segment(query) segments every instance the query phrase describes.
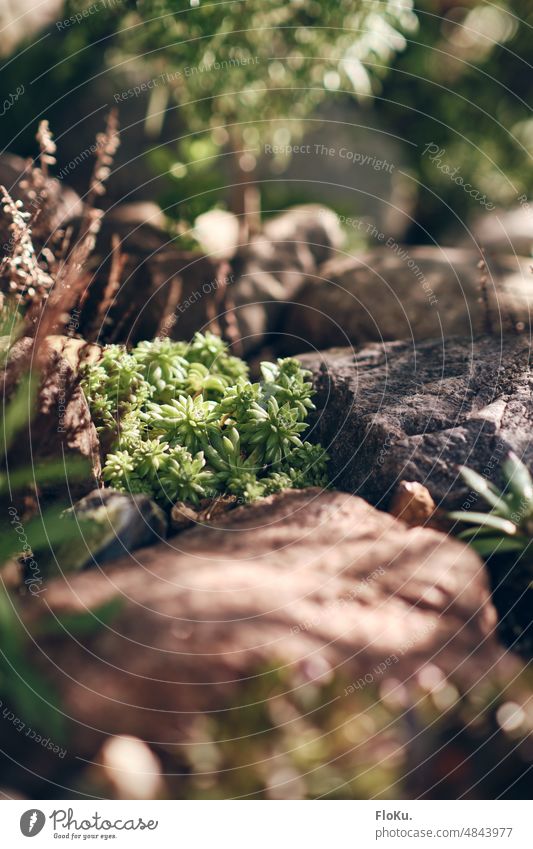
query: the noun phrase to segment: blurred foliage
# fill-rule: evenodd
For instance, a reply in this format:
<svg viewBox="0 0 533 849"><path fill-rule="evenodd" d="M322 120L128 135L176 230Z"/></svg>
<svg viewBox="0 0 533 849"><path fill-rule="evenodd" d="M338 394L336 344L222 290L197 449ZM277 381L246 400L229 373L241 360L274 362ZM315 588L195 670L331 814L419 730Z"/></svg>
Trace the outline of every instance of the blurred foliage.
<svg viewBox="0 0 533 849"><path fill-rule="evenodd" d="M121 65L121 73L152 78L148 120L158 127L171 101L176 104L186 133L178 145L179 161L164 162L170 174L178 179L193 215L206 209L205 199L197 195L214 190L221 176L212 168L219 154L234 157L232 179L253 171L266 143L290 144L303 135L304 121L325 98L341 88L362 96L372 92L372 76L381 76L396 51L406 47L402 30L415 31L417 21L411 10L411 0L342 0L334 5L327 0L302 0L283 5L267 0L240 0L228 3L191 3L191 9L177 9L174 0L139 0L137 12L126 19L114 60ZM164 157L158 152L154 156L161 167Z"/></svg>
<svg viewBox="0 0 533 849"><path fill-rule="evenodd" d="M525 673L510 683L485 680L463 692L434 666L428 666L406 686L392 679L357 688L329 672L315 680L285 667L266 669L239 685L239 704L194 718L182 744L156 747L165 781L164 797L174 799L226 799L230 798L295 799L325 798L329 799L496 798L529 798L529 772L533 755L531 744L532 715L529 696L531 681ZM105 790L94 783L94 772L88 769L78 775L73 792L105 795Z"/></svg>
<svg viewBox="0 0 533 849"><path fill-rule="evenodd" d="M521 195L533 196L533 169L530 162L533 149L533 121L531 117L530 81L533 58L533 7L530 0L486 2L455 2L448 0L424 0L416 6L420 26L416 37L409 40L408 49L394 61L392 70L385 80L377 108L394 130L417 144L417 149L408 150L413 176L420 184L416 217L435 236L470 213L480 214L485 210L422 152L432 142L445 151L441 159L453 169L459 166L461 176L497 206L515 206ZM426 241L429 236L420 230L411 236L418 241Z"/></svg>
<svg viewBox="0 0 533 849"><path fill-rule="evenodd" d="M234 160L233 171L252 172L265 142L289 143L301 136L304 119L325 99L341 88L363 97L372 91L373 78L382 76L391 58L406 45L404 33L417 29L411 0L343 0L333 5L325 0L300 0L281 6L271 0L234 0L222 3L192 3L184 8L171 0L130 0L102 5L97 12L67 25L51 26L44 40L14 59L3 82L8 91L24 84L26 94L12 107L8 146L22 153L31 151L27 122L46 115L52 127L64 126L63 114L79 113L80 102L87 106L80 116L80 135L87 117L110 96L126 110L136 108L135 100L142 94L147 145L157 138L164 124L182 129L175 140L146 151L153 171L170 175L160 199L164 208L176 203L176 197L187 198L186 210L189 220L221 199L218 189L226 162ZM64 9L65 19L81 14L79 4L68 0ZM42 85L54 95L43 104ZM63 142L58 132L59 161Z"/></svg>
<svg viewBox="0 0 533 849"><path fill-rule="evenodd" d="M46 590L47 563L55 562L58 549L74 550L84 544L89 524L64 519L65 504L54 503L43 509L31 494L38 494L40 487L67 480L71 482L87 475L87 462L83 459L51 459L45 463L14 467L10 460L10 451L31 419L38 393L38 381L33 375L23 374L11 397L3 400L3 409L0 423L0 705L9 718L9 708L14 717L9 721L22 722L51 736L57 744L65 739L66 727L55 689L38 672L32 652L39 637L60 630L74 635L94 631L115 614L118 608L114 602L99 611L88 610L79 616L69 616L63 621L56 618L52 621L41 620L29 630L20 614L18 596L37 598ZM0 331L9 329L14 339L20 330L9 311L3 310L0 321ZM8 336L1 336L0 365L5 375L10 347L7 343Z"/></svg>
<svg viewBox="0 0 533 849"><path fill-rule="evenodd" d="M287 680L287 674L272 672L244 688L240 708L198 721L197 741L183 749L191 776L181 785L186 798L225 798L237 796L256 796L266 798L326 798L335 799L402 798L459 796L463 792L474 798L492 798L516 778L523 783L510 792L527 794L527 763L532 755L527 741L532 717L517 707L527 699L528 679L517 679L510 692L502 692L496 683L487 681L463 694L433 666L434 679L422 674L409 690L397 681L355 689L353 685L343 686L337 675L324 683ZM517 700L516 720L509 734L503 727L511 697ZM490 775L492 765L502 770L498 775ZM211 740L206 745L200 742L206 732ZM474 786L480 775L483 782Z"/></svg>
<svg viewBox="0 0 533 849"><path fill-rule="evenodd" d="M236 150L245 174L252 171L264 143L291 144L299 138L306 119L326 99L342 97L350 121L349 91L396 133L417 144L404 150L420 195L415 216L437 238L454 220L485 210L422 152L430 142L445 151L441 159L496 205L514 205L522 194L533 194L533 169L529 168L533 139L533 126L528 109L533 8L528 0L463 0L422 0L416 6L419 30L409 3L298 2L283 6L257 1L183 6L167 0L127 0L103 5L99 12L60 30L52 24L43 40L13 59L3 72L4 90L12 93L23 83L26 92L11 107L3 138L5 146L25 154L33 150L33 128L36 118L46 116L56 129L70 127L72 113L80 117L75 132L90 145L89 114L112 104L118 93L121 114L139 124L135 131L144 134L144 149L134 148L143 174L165 175L157 181L157 199L174 215L190 219L221 201L232 201L218 187L229 182L231 151ZM63 15L79 13L79 4L68 1ZM427 241L429 236L420 229L411 233L412 240ZM138 95L128 93L133 87L149 83ZM59 132L59 162L65 141ZM138 175L132 182L132 190L138 188Z"/></svg>

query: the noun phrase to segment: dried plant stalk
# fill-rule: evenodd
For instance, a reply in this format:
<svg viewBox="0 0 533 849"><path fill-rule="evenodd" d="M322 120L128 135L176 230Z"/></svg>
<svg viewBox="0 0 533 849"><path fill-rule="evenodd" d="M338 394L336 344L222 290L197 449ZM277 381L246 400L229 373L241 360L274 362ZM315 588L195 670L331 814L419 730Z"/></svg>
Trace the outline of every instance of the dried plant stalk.
<svg viewBox="0 0 533 849"><path fill-rule="evenodd" d="M106 322L106 318L113 303L116 295L119 289L128 255L121 251L120 244L121 244L119 236L115 234L112 237L112 253L111 266L106 284L94 318L86 334L86 338L90 340L97 338L102 326ZM85 297L80 306L81 309L85 301ZM85 295L88 295L89 289L87 288Z"/></svg>

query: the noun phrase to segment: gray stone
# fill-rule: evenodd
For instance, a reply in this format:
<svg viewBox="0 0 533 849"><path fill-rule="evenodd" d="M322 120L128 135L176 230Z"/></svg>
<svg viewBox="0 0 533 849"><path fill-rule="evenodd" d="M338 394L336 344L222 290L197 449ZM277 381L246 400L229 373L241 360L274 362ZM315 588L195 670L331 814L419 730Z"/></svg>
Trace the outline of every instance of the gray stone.
<svg viewBox="0 0 533 849"><path fill-rule="evenodd" d="M499 467L511 448L531 466L533 462L533 384L530 361L530 345L525 336L497 338L486 336L473 339L456 337L419 342L404 341L369 345L356 353L353 349L340 349L300 357L312 371L318 391L312 435L322 443L331 456L330 470L334 485L363 496L379 506L388 506L393 492L401 480L415 481L425 485L439 506L459 506L468 493L459 476L458 465L468 465L492 480L498 481Z"/></svg>
<svg viewBox="0 0 533 849"><path fill-rule="evenodd" d="M530 260L510 255L487 258L487 272L479 268L481 253L464 249L401 246L394 242L356 257L336 258L324 264L314 276L310 276L293 298L294 302L285 312L286 353L297 353L307 348L322 349L340 345L359 345L371 341L406 339L418 340L453 335L508 332L520 323L529 328L533 304L533 279ZM296 326L302 341L287 345Z"/></svg>
<svg viewBox="0 0 533 849"><path fill-rule="evenodd" d="M78 520L90 522L89 532L84 535L87 546L84 551L78 550L79 557L76 568L100 566L126 554L164 539L167 531L167 520L163 511L148 496L141 494L128 494L107 488L94 490L74 505L72 509Z"/></svg>
<svg viewBox="0 0 533 849"><path fill-rule="evenodd" d="M229 318L235 325L243 346L235 353L248 352L268 342L268 335L278 331L285 303L320 264L329 258L342 242L343 234L336 215L324 206L311 204L290 209L266 222L262 231L236 252L230 263L217 257L178 249L165 231L154 225L158 217L143 205L133 209L119 207L110 218L104 217L95 252L99 263L81 319L80 332L85 338L102 342L135 342L159 335L188 340L199 330L206 331L214 321L224 330ZM101 312L113 257L113 237L118 237L124 260L120 288ZM226 299L222 283L226 278L228 282Z"/></svg>
<svg viewBox="0 0 533 849"><path fill-rule="evenodd" d="M309 204L292 208L266 222L261 233L251 239L250 243L238 251L233 261L235 280L231 293L244 352L249 352L269 342L269 334L279 331L286 302L291 300L310 274L315 274L320 264L332 256L343 242L344 236L337 217L331 210L318 204ZM294 327L287 331L292 334Z"/></svg>

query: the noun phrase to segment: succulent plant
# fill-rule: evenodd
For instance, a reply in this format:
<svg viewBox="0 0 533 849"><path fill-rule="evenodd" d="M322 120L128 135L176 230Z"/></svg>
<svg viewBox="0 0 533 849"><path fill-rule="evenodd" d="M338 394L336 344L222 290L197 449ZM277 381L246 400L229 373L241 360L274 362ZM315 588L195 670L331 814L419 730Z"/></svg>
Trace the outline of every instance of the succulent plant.
<svg viewBox="0 0 533 849"><path fill-rule="evenodd" d="M153 342L140 342L132 353L133 358L142 368L146 379L158 393L163 393L167 390L173 391L178 385L184 385L187 379L189 363L182 355L187 347L180 343L173 342L165 337L164 339L158 339Z"/></svg>
<svg viewBox="0 0 533 849"><path fill-rule="evenodd" d="M309 375L294 358L261 365L263 380L254 384L247 379L248 370L244 361L230 355L224 342L216 336L197 333L190 344L163 339L140 343L129 353L121 346L107 346L99 362L85 365L82 381L95 422L101 431L110 430L114 440L104 465L103 478L106 483L120 490L147 493L160 502L186 501L196 505L202 498L228 493L248 502L288 487L327 486L327 456L321 447L302 441L308 412L314 408Z"/></svg>
<svg viewBox="0 0 533 849"><path fill-rule="evenodd" d="M134 459L131 453L125 450L119 450L115 452L108 454L105 463L102 474L103 479L117 489L128 491L130 483L130 479L135 476L135 466Z"/></svg>
<svg viewBox="0 0 533 849"><path fill-rule="evenodd" d="M229 354L227 345L221 338L209 332L204 334L197 332L189 346L186 355L190 363L201 364L207 367L212 374L219 374L228 378L228 383L234 383L240 378L248 378L248 368L245 362L239 358Z"/></svg>
<svg viewBox="0 0 533 849"><path fill-rule="evenodd" d="M287 464L293 487L300 488L307 486L315 486L324 487L328 485L327 464L328 457L323 448L319 445L304 442L301 447L297 447L291 451L287 460Z"/></svg>
<svg viewBox="0 0 533 849"><path fill-rule="evenodd" d="M223 375L217 373L202 363L190 363L188 368L186 381L183 389L189 394L194 395L202 394L209 398L218 400L223 394L230 382L228 378Z"/></svg>
<svg viewBox="0 0 533 849"><path fill-rule="evenodd" d="M168 460L163 466L159 480L160 489L156 494L159 500L173 504L178 501L189 502L196 505L202 499L215 494L215 490L212 472L205 468L206 462L202 451L193 456L182 446L177 446L170 451Z"/></svg>
<svg viewBox="0 0 533 849"><path fill-rule="evenodd" d="M246 457L243 452L239 433L235 427L227 427L222 431L212 436L211 444L206 447L206 456L215 474L215 479L221 490L242 497L246 500L253 500L263 494L264 489L257 477L261 470L261 466L258 455L253 452Z"/></svg>
<svg viewBox="0 0 533 849"><path fill-rule="evenodd" d="M97 429L115 428L118 419L131 410L135 410L153 394L153 390L149 382L145 379L142 368L135 358L129 354L123 346L110 345L103 349L102 357L97 364L88 363L82 368L83 386Z"/></svg>
<svg viewBox="0 0 533 849"><path fill-rule="evenodd" d="M457 511L448 514L451 519L475 525L461 532L458 537L468 542L482 557L488 557L495 553L516 552L523 553L528 547L533 536L533 481L527 468L512 451L501 466L505 483L502 491L476 472L466 467L461 467L460 471L464 482L492 508L488 513L481 512Z"/></svg>
<svg viewBox="0 0 533 849"><path fill-rule="evenodd" d="M219 408L225 420L229 418L239 426L247 422L251 405L261 399L261 386L258 382L253 384L248 381L241 378L235 384L228 387L221 399L219 404Z"/></svg>
<svg viewBox="0 0 533 849"><path fill-rule="evenodd" d="M263 405L255 400L250 406L246 423L242 425L241 430L243 444L260 452L265 463L272 465L280 464L288 455L293 447L301 447L303 443L299 435L307 429L307 424L301 421L296 407L287 402L281 406L273 395Z"/></svg>
<svg viewBox="0 0 533 849"><path fill-rule="evenodd" d="M301 364L294 358L286 358L278 359L276 363L265 362L261 363L261 371L264 383L266 397L273 395L280 404L288 403L297 410L301 421L305 421L309 411L316 408L311 399L313 392L312 384L309 379L310 372L302 368Z"/></svg>
<svg viewBox="0 0 533 849"><path fill-rule="evenodd" d="M205 401L202 395L196 397L181 395L167 404L157 404L153 402L149 402L141 416L150 431L162 434L174 444L178 444L185 447L193 452L200 450L213 430L217 404L213 401Z"/></svg>

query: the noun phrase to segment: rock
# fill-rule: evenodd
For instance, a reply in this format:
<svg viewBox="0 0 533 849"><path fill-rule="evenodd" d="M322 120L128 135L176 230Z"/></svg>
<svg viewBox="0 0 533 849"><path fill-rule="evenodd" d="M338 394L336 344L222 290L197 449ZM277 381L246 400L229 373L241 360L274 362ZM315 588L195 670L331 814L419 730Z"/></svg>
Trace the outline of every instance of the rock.
<svg viewBox="0 0 533 849"><path fill-rule="evenodd" d="M41 628L48 611L61 618L96 609L118 596L122 606L110 625L90 634L40 639L39 669L57 688L64 713L76 723L70 734L69 755L92 756L107 735L131 735L168 749L187 740L199 717L210 724L201 739L212 739L213 723L226 716L242 735L239 719L248 702L250 685L260 689L266 669L278 668L290 688L312 683L328 686L333 701L346 694L345 688L365 676L381 681L390 676L405 682L428 662L470 687L485 679L491 669L515 668L510 660L503 661L493 634L495 619L481 562L473 551L433 530L408 527L350 494L312 490L288 491L231 512L211 525L184 532L175 539L121 558L104 572L82 573L49 582L45 599L26 604L24 616L29 628Z"/></svg>
<svg viewBox="0 0 533 849"><path fill-rule="evenodd" d="M288 353L297 353L308 348L319 349L348 344L359 345L371 341L406 339L419 340L457 334L466 335L491 332L497 334L514 330L520 322L528 329L533 305L533 279L529 259L512 256L500 256L487 259L487 275L479 267L481 254L464 249L425 247L404 248L393 241L392 246L383 246L358 257L336 258L321 266L316 275L311 275L294 296L294 303L287 309L284 319L284 350ZM294 328L298 328L299 338L292 343ZM487 281L482 294L481 281L485 275Z"/></svg>
<svg viewBox="0 0 533 849"><path fill-rule="evenodd" d="M139 209L121 211L120 205L110 218L104 216L93 259L96 270L79 323L79 333L89 341L134 343L159 336L190 340L197 330L205 330L213 320L225 325L229 311L234 310L237 332L243 339L243 350L248 352L264 343L268 333L277 331L284 303L302 283L306 275L315 272L319 263L327 259L343 238L335 213L318 205L296 207L266 222L261 233L234 254L230 264L226 258L235 251L235 243L230 244L226 252L210 243L210 255L178 249L166 231L152 224L158 218L141 204ZM105 295L114 259L116 263L118 255L122 255L121 284L107 304ZM223 298L223 281L227 281L228 301ZM208 214L208 222L218 218L219 210Z"/></svg>
<svg viewBox="0 0 533 849"><path fill-rule="evenodd" d="M435 513L436 505L427 488L420 483L409 481L400 481L394 493L389 511L392 515L401 520L410 527L425 525L429 524Z"/></svg>
<svg viewBox="0 0 533 849"><path fill-rule="evenodd" d="M165 232L166 219L164 214L159 205L153 202L145 201L139 201L128 203L120 203L105 212L105 220L108 226L112 228L115 226L121 229L127 227L132 228L128 231L131 233L135 230L141 230L146 227L148 231L153 228L153 232L159 231L162 237Z"/></svg>
<svg viewBox="0 0 533 849"><path fill-rule="evenodd" d="M342 244L344 236L337 217L332 211L318 204L309 204L290 209L266 222L262 232L251 239L249 244L238 251L232 263L235 277L232 293L236 317L245 352L250 352L269 341L268 336L279 330L282 315L286 302L290 302L296 292L309 274L315 274L319 265L330 257ZM301 350L303 345L296 343L297 350ZM290 328L291 335L297 325Z"/></svg>
<svg viewBox="0 0 533 849"><path fill-rule="evenodd" d="M80 319L79 332L86 339L100 343L118 342L131 344L160 335L178 339L190 339L196 330L205 329L210 319L208 306L218 288L220 264L197 252L180 250L167 232L154 224L157 219L155 212L146 219L138 220L130 209L121 214L120 206L110 218L104 217L92 261L96 269ZM118 277L120 284L108 299L105 293L112 273L113 262L122 264ZM141 213L146 216L145 204L141 204Z"/></svg>
<svg viewBox="0 0 533 849"><path fill-rule="evenodd" d="M170 529L176 533L197 524L211 522L211 520L220 516L237 506L238 500L236 496L230 495L222 495L215 498L202 499L197 508L183 502L178 502L174 504L170 512Z"/></svg>
<svg viewBox="0 0 533 849"><path fill-rule="evenodd" d="M439 507L460 507L469 494L458 473L458 465L467 465L494 481L499 483L499 467L511 448L531 467L533 463L533 444L531 437L533 422L532 379L529 343L525 337L484 337L472 339L459 337L429 340L417 344L407 341L368 345L356 353L351 348L301 356L304 365L312 370L318 391L315 401L318 407L312 431L331 456L330 472L333 483L346 491L360 494L379 506L388 505L397 484L403 479L424 484ZM470 494L470 509L476 499Z"/></svg>
<svg viewBox="0 0 533 849"><path fill-rule="evenodd" d="M77 548L76 561L72 568L100 566L128 553L162 540L167 536L167 522L164 512L148 496L141 494L127 494L108 488L95 490L79 501L72 508L77 520L89 522L94 526L84 533L85 548Z"/></svg>
<svg viewBox="0 0 533 849"><path fill-rule="evenodd" d="M18 792L19 791L14 790L9 787L0 786L0 801L12 800L24 800L26 797Z"/></svg>
<svg viewBox="0 0 533 849"><path fill-rule="evenodd" d="M204 251L211 257L228 260L232 258L236 251L239 243L239 219L231 212L219 209L213 209L197 217L194 223L194 235Z"/></svg>
<svg viewBox="0 0 533 849"><path fill-rule="evenodd" d="M198 521L198 511L184 502L176 502L173 506L170 513L170 525L171 529L175 534L192 526Z"/></svg>
<svg viewBox="0 0 533 849"><path fill-rule="evenodd" d="M45 545L34 553L39 565L39 572L48 577L60 573L64 574L96 567L100 569L105 565L126 553L132 553L140 548L165 539L168 525L165 513L148 496L141 494L132 495L108 488L96 489L80 500L69 509L61 512L57 521L62 523L61 535L57 532L53 544ZM32 574L27 564L23 576L25 585L31 582ZM30 558L29 563L35 568L34 559Z"/></svg>

